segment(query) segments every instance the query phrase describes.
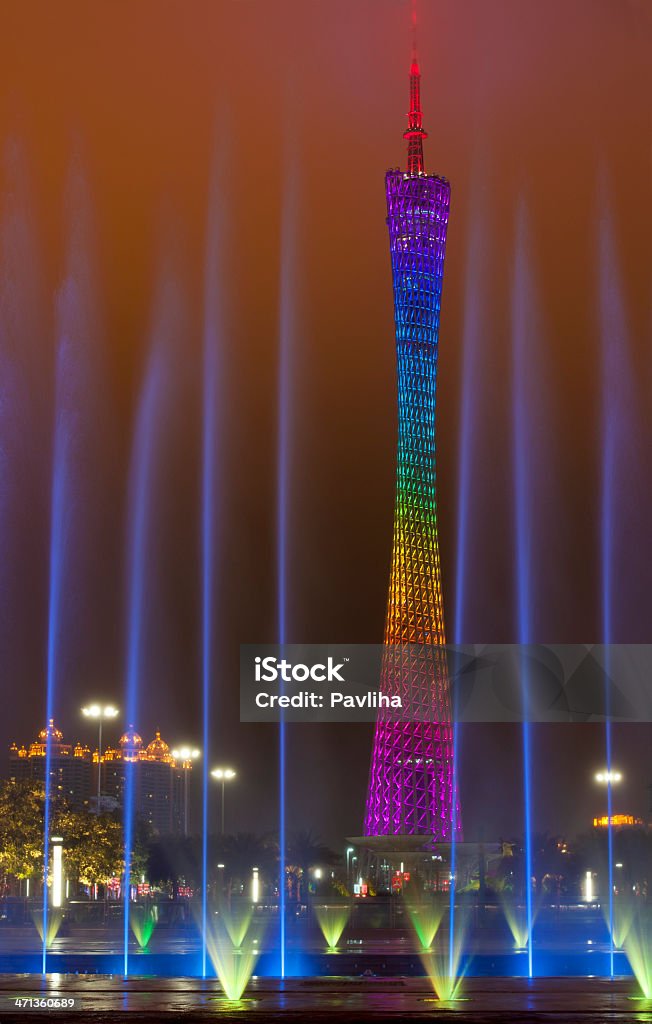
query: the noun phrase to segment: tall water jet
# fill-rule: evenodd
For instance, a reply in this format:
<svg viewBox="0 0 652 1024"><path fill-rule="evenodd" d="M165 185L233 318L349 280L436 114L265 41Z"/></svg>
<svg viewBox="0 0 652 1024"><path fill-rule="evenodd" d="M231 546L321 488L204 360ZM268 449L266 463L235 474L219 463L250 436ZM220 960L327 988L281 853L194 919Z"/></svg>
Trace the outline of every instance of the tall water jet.
<svg viewBox="0 0 652 1024"><path fill-rule="evenodd" d="M73 604L79 597L79 580L75 573L89 528L88 495L83 489L89 485L87 449L92 421L98 419L101 400L98 387L98 348L97 297L92 267L90 236L90 196L78 159L74 159L67 187L66 208L68 231L65 276L56 298L55 321L56 338L54 415L51 482L49 546L46 694L43 929L42 970L46 974L48 922L48 883L52 802L51 779L52 743L61 737L53 726L66 642L79 611Z"/></svg>
<svg viewBox="0 0 652 1024"><path fill-rule="evenodd" d="M540 566L535 564L535 537L543 544L542 534L545 527L541 510L545 503L545 488L549 487L550 474L544 471L545 452L541 448L541 439L545 434L546 410L541 408L542 399L548 399L545 363L541 353L539 313L531 267L526 207L521 196L516 211L515 245L511 302L514 507L515 531L515 574L517 637L520 647L518 671L521 684L523 773L523 794L525 837L525 899L527 931L528 977L533 977L533 941L534 913L532 887L532 741L530 720L528 657L521 647L533 643L534 621L533 606L535 601L534 580L540 577ZM540 521L534 522L538 510Z"/></svg>
<svg viewBox="0 0 652 1024"><path fill-rule="evenodd" d="M178 280L168 267L160 275L152 316L147 367L137 416L129 477L128 503L126 637L125 706L128 733L123 737L124 777L124 831L125 871L123 891L123 966L125 978L129 972L129 951L132 847L134 842L135 807L134 766L138 756L137 740L132 725L138 720L140 708L140 681L146 667L148 616L152 595L153 557L152 542L155 502L164 446L165 415L171 404L172 385L175 378L174 341L183 337L184 311Z"/></svg>
<svg viewBox="0 0 652 1024"><path fill-rule="evenodd" d="M216 152L210 190L205 254L204 287L202 429L201 523L201 572L202 714L203 718L202 739L203 746L202 769L202 892L201 905L202 977L207 975L207 947L206 943L208 883L209 781L211 690L214 667L214 648L216 548L219 525L216 521L217 501L219 437L218 428L219 387L221 374L220 337L223 320L223 298L221 286L224 270L222 161Z"/></svg>
<svg viewBox="0 0 652 1024"><path fill-rule="evenodd" d="M462 346L462 366L460 396L461 407L458 458L456 559L454 623L454 643L459 645L468 640L466 615L468 559L469 548L473 534L469 524L474 474L473 458L477 429L478 392L480 388L481 346L483 335L481 285L482 249L484 224L472 207L469 219L469 230L465 276ZM454 968L456 915L455 911L457 842L457 802L453 801L451 809L451 857L449 887L449 964L451 973ZM458 792L458 773L461 739L456 690L453 701L453 791ZM475 196L480 191L476 181Z"/></svg>
<svg viewBox="0 0 652 1024"><path fill-rule="evenodd" d="M277 638L280 645L287 643L287 604L289 568L288 547L290 533L291 441L292 433L291 404L293 397L293 356L295 329L296 296L295 292L296 240L298 225L298 185L295 159L290 161L286 176L281 215L281 272L279 288L279 343L277 389L277 495L276 519L277 539ZM279 924L280 976L284 979L286 971L286 753L286 724L281 711L279 726Z"/></svg>
<svg viewBox="0 0 652 1024"><path fill-rule="evenodd" d="M601 448L602 456L600 488L601 631L605 657L605 751L606 755L608 912L610 977L614 976L615 923L614 906L613 798L612 783L612 724L610 718L610 646L614 641L614 607L615 569L620 561L617 550L617 541L625 535L628 526L623 520L628 498L632 496L635 467L627 462L631 457L633 440L638 435L631 420L635 409L635 390L630 363L627 325L611 215L609 191L603 171L598 188L598 265L597 272L599 293L601 368Z"/></svg>

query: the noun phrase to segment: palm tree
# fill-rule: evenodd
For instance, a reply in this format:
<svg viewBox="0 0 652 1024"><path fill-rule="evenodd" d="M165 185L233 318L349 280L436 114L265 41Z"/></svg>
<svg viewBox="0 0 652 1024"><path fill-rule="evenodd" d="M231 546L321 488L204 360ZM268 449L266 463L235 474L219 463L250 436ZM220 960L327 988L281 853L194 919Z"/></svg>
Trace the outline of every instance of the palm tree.
<svg viewBox="0 0 652 1024"><path fill-rule="evenodd" d="M240 833L232 836L226 836L224 840L223 851L225 878L230 889L234 881L239 883L246 887L252 879L253 869L257 867L261 880L270 882L274 877L277 861L277 853L275 845L270 836L266 835L261 836L251 833Z"/></svg>
<svg viewBox="0 0 652 1024"><path fill-rule="evenodd" d="M330 866L338 863L340 859L338 855L322 842L319 836L314 833L311 828L294 832L288 847L287 854L287 870L294 877L296 885L297 900L301 900L303 883L308 881L310 869L319 866Z"/></svg>

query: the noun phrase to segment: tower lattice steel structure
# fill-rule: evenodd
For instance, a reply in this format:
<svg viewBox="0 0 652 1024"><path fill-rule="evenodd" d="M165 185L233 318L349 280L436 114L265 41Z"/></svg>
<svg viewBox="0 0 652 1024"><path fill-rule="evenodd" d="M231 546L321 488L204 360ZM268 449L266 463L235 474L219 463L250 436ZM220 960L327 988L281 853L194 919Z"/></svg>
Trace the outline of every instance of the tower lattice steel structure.
<svg viewBox="0 0 652 1024"><path fill-rule="evenodd" d="M448 180L424 173L423 140L427 136L422 126L419 65L414 59L410 71L410 110L405 138L408 142L408 171L390 170L385 176L394 296L398 390L398 428L397 473L393 550L380 691L402 697L402 712L381 711L376 725L365 817L365 835L430 835L436 840L450 840L453 830L459 835L460 821L454 792L452 731L449 684L444 651L445 635L437 525L435 447L436 388L439 322L450 192Z"/></svg>

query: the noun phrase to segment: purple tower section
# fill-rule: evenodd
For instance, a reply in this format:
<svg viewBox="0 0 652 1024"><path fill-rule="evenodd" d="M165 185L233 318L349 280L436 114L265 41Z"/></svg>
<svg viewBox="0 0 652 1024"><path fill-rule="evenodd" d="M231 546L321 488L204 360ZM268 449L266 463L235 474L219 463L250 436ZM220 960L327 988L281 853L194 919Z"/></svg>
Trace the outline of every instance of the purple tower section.
<svg viewBox="0 0 652 1024"><path fill-rule="evenodd" d="M460 817L454 791L452 730L449 682L445 654L445 635L437 525L435 443L436 386L440 308L451 185L443 178L425 174L423 163L419 71L416 61L411 66L407 172L391 169L385 177L394 297L397 360L398 422L397 471L393 551L381 677L381 692L401 698L401 711L382 709L376 724L365 817L365 835L428 835L440 842L460 834Z"/></svg>

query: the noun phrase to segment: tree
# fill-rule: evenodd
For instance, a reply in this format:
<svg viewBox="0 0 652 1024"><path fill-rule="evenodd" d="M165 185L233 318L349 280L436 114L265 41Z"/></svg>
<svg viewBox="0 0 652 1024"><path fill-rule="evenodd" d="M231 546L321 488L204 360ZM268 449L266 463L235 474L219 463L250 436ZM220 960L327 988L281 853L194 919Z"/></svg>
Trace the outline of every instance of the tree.
<svg viewBox="0 0 652 1024"><path fill-rule="evenodd" d="M0 785L0 869L18 879L30 878L43 872L44 822L45 797L43 786L30 780L19 781L5 780Z"/></svg>
<svg viewBox="0 0 652 1024"><path fill-rule="evenodd" d="M54 816L53 830L59 833L63 839L63 852L64 870L69 877L85 885L105 884L113 877L120 876L124 868L123 831L121 822L111 814L92 815L86 812L63 809Z"/></svg>
<svg viewBox="0 0 652 1024"><path fill-rule="evenodd" d="M310 829L296 831L292 836L287 853L287 863L289 874L295 878L297 899L301 899L303 886L307 886L310 869L319 866L330 866L339 862L339 856L322 842L319 836Z"/></svg>
<svg viewBox="0 0 652 1024"><path fill-rule="evenodd" d="M230 887L236 882L241 884L246 888L252 880L254 866L258 868L260 878L270 882L274 877L278 858L276 846L271 840L269 836L261 836L251 833L238 833L237 835L225 837L224 850L225 879Z"/></svg>

